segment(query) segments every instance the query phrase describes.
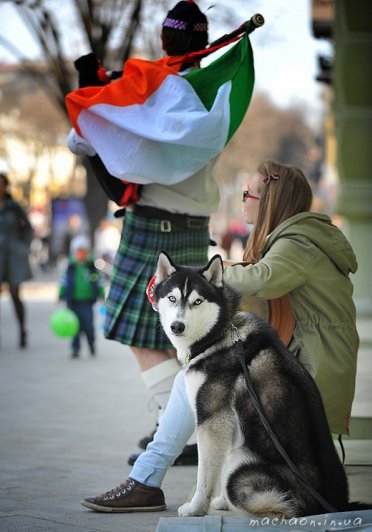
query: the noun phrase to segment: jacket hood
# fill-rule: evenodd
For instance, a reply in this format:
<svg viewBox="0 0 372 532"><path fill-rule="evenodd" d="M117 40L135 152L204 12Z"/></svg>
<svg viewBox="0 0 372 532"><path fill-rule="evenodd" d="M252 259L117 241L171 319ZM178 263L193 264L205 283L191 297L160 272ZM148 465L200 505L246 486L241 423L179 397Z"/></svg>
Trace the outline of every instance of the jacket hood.
<svg viewBox="0 0 372 532"><path fill-rule="evenodd" d="M324 252L343 274L355 273L358 267L356 257L350 244L341 230L335 226L327 215L318 213L308 212L302 212L286 220L275 229L267 238L264 248L264 253L270 248L274 241L281 237L297 239L307 239Z"/></svg>

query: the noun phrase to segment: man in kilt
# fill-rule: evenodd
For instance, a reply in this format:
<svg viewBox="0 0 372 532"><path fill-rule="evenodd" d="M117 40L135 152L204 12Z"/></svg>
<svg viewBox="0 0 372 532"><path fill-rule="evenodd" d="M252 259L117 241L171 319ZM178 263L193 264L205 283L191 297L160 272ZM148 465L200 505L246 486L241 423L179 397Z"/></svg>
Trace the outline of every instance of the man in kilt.
<svg viewBox="0 0 372 532"><path fill-rule="evenodd" d="M131 208L126 210L120 244L114 264L111 284L107 300L105 327L105 336L129 346L137 358L144 383L152 393L161 411L166 406L175 376L180 369L174 349L160 326L158 315L153 309L146 296L146 288L155 270L159 250L165 250L179 263L191 266L203 265L208 259L209 233L209 215L218 207L219 197L218 187L212 173L214 160L191 177L175 185L148 184L142 186L140 200ZM175 56L204 49L208 42L208 32L207 19L194 2L181 1L168 14L163 23L161 38L165 54ZM197 448L195 438L179 458L179 463L197 464ZM153 434L140 440L139 445L144 449L152 438ZM184 72L199 65L188 64L181 67ZM130 455L129 463L133 464L139 454Z"/></svg>

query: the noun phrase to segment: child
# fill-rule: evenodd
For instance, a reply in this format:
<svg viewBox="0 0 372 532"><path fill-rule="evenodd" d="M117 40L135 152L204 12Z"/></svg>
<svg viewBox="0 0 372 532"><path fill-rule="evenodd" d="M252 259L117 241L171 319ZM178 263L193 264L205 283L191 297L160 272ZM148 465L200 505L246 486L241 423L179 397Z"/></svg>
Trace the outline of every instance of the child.
<svg viewBox="0 0 372 532"><path fill-rule="evenodd" d="M80 328L77 334L72 338L72 357L76 359L79 355L80 345L80 332L83 331L87 338L91 355L95 356L95 338L94 329L93 306L98 299L104 299L105 294L102 280L97 270L94 265L93 259L89 252L90 248L88 239L83 234L74 238L71 243L70 257L68 266L60 282L59 299L66 301L68 308L75 312L78 317L80 324Z"/></svg>

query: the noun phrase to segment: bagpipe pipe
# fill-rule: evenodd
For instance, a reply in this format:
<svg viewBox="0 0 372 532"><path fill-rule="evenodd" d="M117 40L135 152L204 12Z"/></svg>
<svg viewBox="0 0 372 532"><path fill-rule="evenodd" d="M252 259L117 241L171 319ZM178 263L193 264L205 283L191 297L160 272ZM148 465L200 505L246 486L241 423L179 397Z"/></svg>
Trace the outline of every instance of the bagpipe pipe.
<svg viewBox="0 0 372 532"><path fill-rule="evenodd" d="M99 155L89 156L89 163L92 170L100 185L109 199L122 208L114 214L117 216L123 215L126 207L135 204L139 199L142 185L128 182L115 177L108 172ZM106 85L122 76L123 71L109 71L104 68L95 53L90 53L77 59L74 63L79 75L79 88ZM205 49L195 52L191 52L182 56L181 58L175 58L175 62L195 62L224 47L237 41L243 36L251 33L264 24L264 17L259 14L255 14L247 21L230 33L222 36L208 45Z"/></svg>

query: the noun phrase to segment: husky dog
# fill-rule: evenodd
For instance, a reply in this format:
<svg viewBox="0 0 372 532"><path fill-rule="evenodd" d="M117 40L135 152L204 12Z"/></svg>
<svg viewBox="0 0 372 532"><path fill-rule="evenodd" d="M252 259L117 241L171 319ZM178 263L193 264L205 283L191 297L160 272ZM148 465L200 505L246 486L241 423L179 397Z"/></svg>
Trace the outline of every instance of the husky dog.
<svg viewBox="0 0 372 532"><path fill-rule="evenodd" d="M184 369L188 396L196 415L199 461L196 492L192 500L179 508L179 516L205 515L210 505L215 509L291 517L324 513L324 507L307 490L280 454L258 416L247 387L242 366L237 357L235 342L239 339L242 352L263 411L275 435L308 484L317 491L333 511L344 511L352 507L348 503L348 486L345 473L333 443L321 398L315 383L310 375L280 341L276 333L268 323L252 313L239 311L239 296L233 289L224 283L222 258L216 254L203 269L176 266L166 253L160 251L155 275L154 296L154 308L159 312L161 324L177 351L178 358ZM211 501L215 488L221 483L221 493Z"/></svg>

